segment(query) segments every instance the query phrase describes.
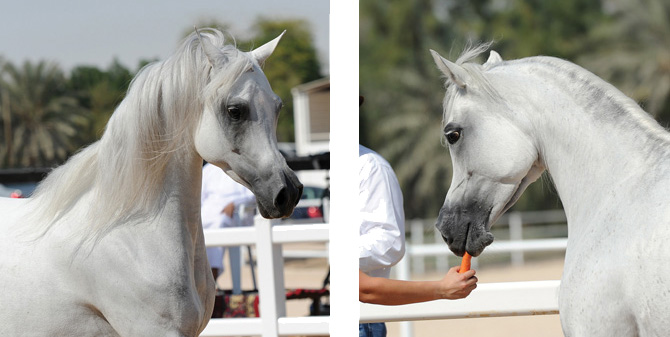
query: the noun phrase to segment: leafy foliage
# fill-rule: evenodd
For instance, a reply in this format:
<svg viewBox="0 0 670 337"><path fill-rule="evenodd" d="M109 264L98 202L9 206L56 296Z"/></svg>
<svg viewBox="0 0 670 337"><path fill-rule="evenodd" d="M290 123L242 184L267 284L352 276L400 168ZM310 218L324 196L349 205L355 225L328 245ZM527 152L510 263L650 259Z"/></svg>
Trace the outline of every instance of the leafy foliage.
<svg viewBox="0 0 670 337"><path fill-rule="evenodd" d="M62 72L56 65L42 61L35 64L26 61L20 68L8 63L4 65L0 88L2 95L3 137L5 144L0 150L0 158L3 166L47 166L54 165L63 160L76 149L81 139L77 130L88 123L84 110L76 99L66 91L66 81Z"/></svg>
<svg viewBox="0 0 670 337"><path fill-rule="evenodd" d="M609 19L599 22L588 35L588 43L594 47L577 60L600 76L608 79L624 92L641 103L643 107L658 119L663 125L670 126L670 5L669 1L651 0L635 2L617 0L609 2Z"/></svg>
<svg viewBox="0 0 670 337"><path fill-rule="evenodd" d="M89 143L93 142L101 137L104 127L117 106L123 98L130 82L133 78L134 74L115 59L106 71L95 67L85 66L81 66L74 68L71 72L68 87L71 91L78 99L81 105L88 110L90 121L86 128L82 129L82 136L84 143Z"/></svg>
<svg viewBox="0 0 670 337"><path fill-rule="evenodd" d="M251 40L238 43L238 47L242 50L251 50L275 38L285 30L287 30L279 45L265 63L263 70L275 93L282 99L284 106L279 118L277 129L277 136L279 141L288 142L294 141L293 99L291 89L297 85L321 78L320 69L317 54L312 39L308 24L304 21L298 20L289 20L275 21L259 18L254 27L255 34Z"/></svg>

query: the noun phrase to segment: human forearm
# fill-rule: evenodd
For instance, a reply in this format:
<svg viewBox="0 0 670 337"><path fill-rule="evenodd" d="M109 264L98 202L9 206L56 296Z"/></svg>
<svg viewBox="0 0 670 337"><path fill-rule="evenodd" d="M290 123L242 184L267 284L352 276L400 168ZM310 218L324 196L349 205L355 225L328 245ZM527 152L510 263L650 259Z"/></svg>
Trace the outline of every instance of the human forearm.
<svg viewBox="0 0 670 337"><path fill-rule="evenodd" d="M371 277L360 271L359 272L359 301L369 303L388 305L397 305L429 301L440 299L456 299L463 298L469 295L472 290L476 288L477 278L474 276L475 270L469 271L464 274L457 274L458 266L450 269L443 279L439 281L407 281L387 279L383 278Z"/></svg>
<svg viewBox="0 0 670 337"><path fill-rule="evenodd" d="M406 281L378 278L373 278L369 286L364 288L359 289L359 300L362 302L386 305L397 305L428 301L440 299L438 288L438 282L429 281L425 282Z"/></svg>

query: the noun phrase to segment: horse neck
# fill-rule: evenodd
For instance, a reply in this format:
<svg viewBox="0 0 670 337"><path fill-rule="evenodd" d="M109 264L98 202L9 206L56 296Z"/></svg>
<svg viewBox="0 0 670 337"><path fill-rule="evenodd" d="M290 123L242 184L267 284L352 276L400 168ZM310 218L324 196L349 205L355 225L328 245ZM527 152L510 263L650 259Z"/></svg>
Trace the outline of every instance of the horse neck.
<svg viewBox="0 0 670 337"><path fill-rule="evenodd" d="M162 218L176 220L176 230L180 231L186 228L193 244L195 242L201 227L201 199L202 169L202 159L193 152L173 156L166 170L165 180L162 185L165 203L162 207Z"/></svg>
<svg viewBox="0 0 670 337"><path fill-rule="evenodd" d="M629 98L612 86L584 70L573 65L572 71L586 73L577 75L569 71L529 80L523 84L525 92L532 93L526 103L518 102L511 106L524 106L528 108L526 115L532 126L541 160L550 174L563 204L570 223L580 226L580 230L588 230L589 223L598 216L603 216L615 206L616 198L626 198L643 193L649 186L643 182L650 167L658 166L667 159L670 140L667 132ZM570 232L576 231L571 225Z"/></svg>

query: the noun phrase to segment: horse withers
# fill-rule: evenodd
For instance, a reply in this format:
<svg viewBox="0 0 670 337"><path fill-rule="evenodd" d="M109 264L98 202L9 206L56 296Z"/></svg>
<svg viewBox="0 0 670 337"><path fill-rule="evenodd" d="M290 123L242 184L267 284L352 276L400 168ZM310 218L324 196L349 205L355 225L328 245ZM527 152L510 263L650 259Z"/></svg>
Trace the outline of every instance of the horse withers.
<svg viewBox="0 0 670 337"><path fill-rule="evenodd" d="M203 159L218 166L237 181L255 193L261 215L272 218L289 216L300 198L302 186L277 149L275 130L282 101L272 91L260 66L275 48L281 36L250 52L243 52L224 42L223 33L208 28L200 34L196 31L166 60L148 65L134 78L124 99L113 114L100 141L88 146L50 174L40 185L32 199L0 199L0 304L0 336L197 336L206 326L213 310L215 286L206 256L200 214L200 195Z"/></svg>
<svg viewBox="0 0 670 337"><path fill-rule="evenodd" d="M490 229L497 219L514 204L529 184L548 171L564 206L568 222L569 238L559 297L560 318L565 336L665 336L670 330L670 265L670 203L670 134L632 100L611 85L577 65L553 57L533 57L505 62L494 50L483 66L470 61L486 50L488 44L469 49L454 63L432 51L435 62L445 78L448 86L444 100L444 136L453 162L453 178L436 225L452 251L459 256L466 252L477 257L493 240Z"/></svg>

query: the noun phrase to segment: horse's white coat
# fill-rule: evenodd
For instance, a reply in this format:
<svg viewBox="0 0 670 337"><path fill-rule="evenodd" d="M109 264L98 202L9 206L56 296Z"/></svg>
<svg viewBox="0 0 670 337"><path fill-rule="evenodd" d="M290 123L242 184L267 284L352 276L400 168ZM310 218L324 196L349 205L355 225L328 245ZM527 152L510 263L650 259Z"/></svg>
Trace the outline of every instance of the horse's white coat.
<svg viewBox="0 0 670 337"><path fill-rule="evenodd" d="M47 177L31 200L0 199L0 336L197 336L206 326L213 308L215 286L205 251L200 215L201 166L203 158L221 167L256 192L261 211L272 217L290 215L301 186L277 150L275 130L279 104L259 66L277 45L277 38L253 52L245 53L223 43L223 34L214 30L208 30L201 37L193 33L174 55L165 61L148 66L133 80L127 96L114 113L101 140L85 149ZM239 120L232 120L231 106L243 108Z"/></svg>
<svg viewBox="0 0 670 337"><path fill-rule="evenodd" d="M561 320L565 336L666 336L670 330L670 244L670 135L632 100L593 74L569 62L549 57L536 57L504 62L496 53L482 66L467 62L486 48L478 48L453 63L434 53L436 63L452 85L446 90L444 122L446 129L460 128L460 139L449 146L454 168L453 177L437 226L458 255L465 250L478 255L489 242L482 242L492 223L513 204L528 184L538 178L543 169L548 170L563 203L568 220L569 239L559 298Z"/></svg>

